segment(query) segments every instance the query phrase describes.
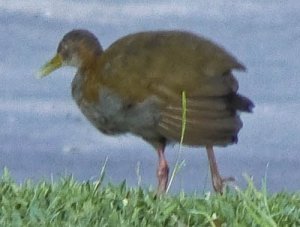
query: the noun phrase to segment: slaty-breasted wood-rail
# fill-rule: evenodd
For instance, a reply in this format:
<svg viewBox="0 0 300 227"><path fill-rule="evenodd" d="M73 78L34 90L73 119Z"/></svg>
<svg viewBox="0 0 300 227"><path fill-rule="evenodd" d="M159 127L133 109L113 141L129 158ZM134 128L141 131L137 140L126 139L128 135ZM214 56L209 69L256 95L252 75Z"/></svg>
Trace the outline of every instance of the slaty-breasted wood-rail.
<svg viewBox="0 0 300 227"><path fill-rule="evenodd" d="M54 70L62 66L73 66L77 68L77 72L72 82L72 95L80 110L93 125L104 134L114 135L126 133L131 133L141 137L156 149L158 156L158 165L157 172L159 193L165 192L167 186L169 169L164 153L165 148L168 143L180 141L182 131L182 91L186 94L186 122L183 144L193 146L206 146L214 190L221 193L226 179L220 176L214 154L213 146L225 146L237 142L237 136L242 124L239 114L240 111L251 112L254 105L249 99L237 93L238 83L231 70L245 70L245 67L221 47L206 39L192 33L181 31L156 31L142 32L128 35L116 41L104 51L97 39L92 33L86 30L72 30L66 34L59 43L55 57L43 66L40 72L41 77L48 75Z"/></svg>

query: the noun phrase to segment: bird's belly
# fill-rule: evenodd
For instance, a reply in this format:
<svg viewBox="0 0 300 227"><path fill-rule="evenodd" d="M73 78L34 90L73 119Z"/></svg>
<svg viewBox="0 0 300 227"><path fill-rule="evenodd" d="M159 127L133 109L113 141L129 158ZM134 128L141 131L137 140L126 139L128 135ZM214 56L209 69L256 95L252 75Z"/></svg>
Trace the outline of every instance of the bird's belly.
<svg viewBox="0 0 300 227"><path fill-rule="evenodd" d="M81 111L89 121L99 130L103 133L106 134L112 135L116 134L125 133L128 131L125 126L119 123L121 122L117 120L123 117L122 116L122 115L116 113L116 114L112 116L108 116L105 111L99 111L99 107L96 107L90 104L83 104L79 107Z"/></svg>
<svg viewBox="0 0 300 227"><path fill-rule="evenodd" d="M159 118L159 113L158 108L154 99L150 98L142 102L138 103L130 103L126 102L120 97L114 94L108 89L102 89L99 95L99 100L96 102L89 102L82 98L78 99L74 98L81 111L90 122L99 130L105 134L113 135L126 133L129 132L143 137L147 137L157 133L155 129L158 124Z"/></svg>

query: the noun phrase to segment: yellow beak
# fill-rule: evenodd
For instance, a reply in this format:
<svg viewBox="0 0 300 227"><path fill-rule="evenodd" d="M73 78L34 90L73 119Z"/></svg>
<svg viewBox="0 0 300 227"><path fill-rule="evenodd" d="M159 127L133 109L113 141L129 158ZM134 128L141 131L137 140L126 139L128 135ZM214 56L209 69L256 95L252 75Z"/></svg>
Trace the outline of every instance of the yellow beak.
<svg viewBox="0 0 300 227"><path fill-rule="evenodd" d="M62 65L62 59L60 55L58 54L56 54L53 58L42 66L39 71L37 75L37 78L42 78L48 75L55 70L61 67Z"/></svg>

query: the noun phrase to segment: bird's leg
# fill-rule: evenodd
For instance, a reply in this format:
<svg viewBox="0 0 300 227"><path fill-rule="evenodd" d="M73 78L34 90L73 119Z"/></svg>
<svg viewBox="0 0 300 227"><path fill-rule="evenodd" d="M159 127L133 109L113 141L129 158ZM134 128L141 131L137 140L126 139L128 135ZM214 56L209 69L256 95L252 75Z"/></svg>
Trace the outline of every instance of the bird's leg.
<svg viewBox="0 0 300 227"><path fill-rule="evenodd" d="M168 164L166 159L164 155L164 146L160 146L157 150L159 161L158 159L159 163L157 169L158 187L158 194L161 194L165 192L167 187L169 170Z"/></svg>
<svg viewBox="0 0 300 227"><path fill-rule="evenodd" d="M213 147L211 146L206 146L207 154L209 162L211 174L213 187L215 191L222 194L223 190L224 184L229 181L234 181L234 179L233 177L225 178L224 179L220 176L217 164L214 153Z"/></svg>

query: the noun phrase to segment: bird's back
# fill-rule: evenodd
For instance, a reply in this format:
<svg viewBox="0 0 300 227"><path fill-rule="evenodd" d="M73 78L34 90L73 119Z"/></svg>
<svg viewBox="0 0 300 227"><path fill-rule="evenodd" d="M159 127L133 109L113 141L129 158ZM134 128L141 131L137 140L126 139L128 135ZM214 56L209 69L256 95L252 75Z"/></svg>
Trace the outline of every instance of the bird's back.
<svg viewBox="0 0 300 227"><path fill-rule="evenodd" d="M188 32L172 31L161 31L157 32L145 32L129 35L114 42L103 54L104 64L102 68L102 74L105 82L113 87L117 87L118 92L140 100L152 94L150 93L159 94L168 100L174 97L176 100L183 90L187 90L190 96L207 95L217 95L226 94L230 88L231 84L219 85L219 79L224 73L234 69L239 69L244 70L244 66L222 48L208 40ZM132 92L128 91L127 87L133 87ZM212 83L212 87L208 86Z"/></svg>

